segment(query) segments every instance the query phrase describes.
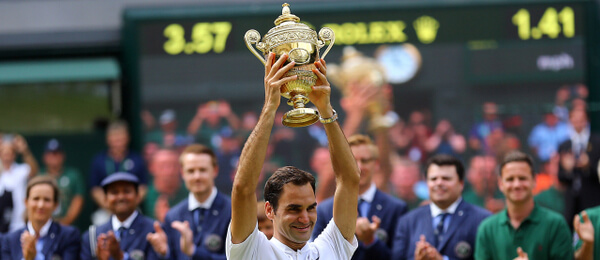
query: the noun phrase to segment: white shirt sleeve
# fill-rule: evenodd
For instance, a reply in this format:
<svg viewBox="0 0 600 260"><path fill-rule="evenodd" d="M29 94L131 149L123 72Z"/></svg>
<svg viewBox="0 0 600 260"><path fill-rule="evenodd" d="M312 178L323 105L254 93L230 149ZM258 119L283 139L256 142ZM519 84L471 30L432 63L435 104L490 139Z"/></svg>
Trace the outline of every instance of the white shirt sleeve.
<svg viewBox="0 0 600 260"><path fill-rule="evenodd" d="M358 246L358 242L356 236L353 237L352 243L346 240L332 218L326 227L323 231L314 241L314 246L318 248L320 257L320 259L332 259L347 260L351 258L354 252Z"/></svg>
<svg viewBox="0 0 600 260"><path fill-rule="evenodd" d="M255 228L251 234L246 238L246 240L238 244L233 244L231 234L231 224L229 225L227 234L226 243L226 255L227 259L239 259L248 260L259 259L259 252L265 252L265 250L272 251L269 245L269 241L263 233L258 231L258 221Z"/></svg>

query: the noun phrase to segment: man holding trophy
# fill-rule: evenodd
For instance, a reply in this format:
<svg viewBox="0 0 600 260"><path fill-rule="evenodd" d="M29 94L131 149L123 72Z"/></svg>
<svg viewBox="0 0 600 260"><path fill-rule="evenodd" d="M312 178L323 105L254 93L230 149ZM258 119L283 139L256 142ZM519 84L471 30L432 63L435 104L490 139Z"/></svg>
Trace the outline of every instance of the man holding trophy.
<svg viewBox="0 0 600 260"><path fill-rule="evenodd" d="M228 259L349 259L357 247L357 241L354 234L357 216L357 203L359 178L359 171L343 132L336 121L337 115L330 103L331 88L326 76L326 65L324 60L319 58L318 49L304 43L316 42L316 33L294 30L299 21L297 17L290 14L288 6L284 5L283 14L276 21L277 26L270 31L287 35L275 37L277 41L295 39L284 44L273 42L274 38L268 38L262 52L266 55L264 84L265 90L265 100L259 121L247 141L242 152L232 191L232 217L226 240L226 253ZM265 209L267 217L273 221L275 231L272 239L268 240L262 232L258 231L256 210L257 200L255 191L265 158L270 134L274 124L276 111L281 101L280 95L284 94L290 83L297 83L303 77L312 77L307 72L314 73L315 80L304 92L316 107L318 118L323 124L329 140L329 148L337 184L334 200L333 218L322 233L312 242L307 242L310 238L316 219L315 181L311 174L291 166L280 168L271 176L265 185ZM298 62L306 64L299 64L310 69L298 72Z"/></svg>

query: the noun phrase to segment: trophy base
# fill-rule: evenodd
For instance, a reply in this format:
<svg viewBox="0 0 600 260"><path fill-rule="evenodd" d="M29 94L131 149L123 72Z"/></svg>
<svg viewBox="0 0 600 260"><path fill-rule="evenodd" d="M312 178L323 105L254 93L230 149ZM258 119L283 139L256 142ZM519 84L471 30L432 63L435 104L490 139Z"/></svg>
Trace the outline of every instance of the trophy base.
<svg viewBox="0 0 600 260"><path fill-rule="evenodd" d="M282 122L284 126L295 128L296 127L303 127L308 126L313 124L319 120L319 116L317 111L311 108L297 108L289 111L284 114Z"/></svg>

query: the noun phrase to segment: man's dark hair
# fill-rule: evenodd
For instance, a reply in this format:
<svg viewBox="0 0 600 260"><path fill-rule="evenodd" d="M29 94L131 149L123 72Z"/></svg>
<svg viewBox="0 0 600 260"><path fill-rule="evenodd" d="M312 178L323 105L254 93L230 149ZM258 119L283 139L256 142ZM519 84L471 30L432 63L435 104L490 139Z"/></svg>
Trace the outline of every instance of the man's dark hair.
<svg viewBox="0 0 600 260"><path fill-rule="evenodd" d="M457 173L460 181L463 181L464 175L464 167L461 161L454 157L449 155L443 154L437 154L439 155L435 155L427 160L425 170L425 174L426 178L428 175L428 171L429 167L433 164L439 166L454 166Z"/></svg>
<svg viewBox="0 0 600 260"><path fill-rule="evenodd" d="M313 194L315 194L315 178L311 174L307 172L292 166L286 166L280 168L276 170L273 174L267 181L264 188L264 199L271 204L274 210L276 211L278 206L278 201L280 197L283 190L284 185L290 183L295 185L300 186L310 183L313 190Z"/></svg>
<svg viewBox="0 0 600 260"><path fill-rule="evenodd" d="M528 164L531 172L532 176L535 176L535 172L533 166L533 161L532 157L527 154L517 150L513 150L513 151L508 152L504 157L498 169L498 172L499 176L502 176L502 170L505 165L512 162L524 162Z"/></svg>

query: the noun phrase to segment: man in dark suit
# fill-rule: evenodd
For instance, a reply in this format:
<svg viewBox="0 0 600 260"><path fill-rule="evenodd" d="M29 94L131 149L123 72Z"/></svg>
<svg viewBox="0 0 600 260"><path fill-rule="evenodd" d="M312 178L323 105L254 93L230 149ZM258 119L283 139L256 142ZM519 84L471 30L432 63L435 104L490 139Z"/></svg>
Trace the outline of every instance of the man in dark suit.
<svg viewBox="0 0 600 260"><path fill-rule="evenodd" d="M139 203L138 188L140 184L139 180L134 174L119 172L110 175L103 180L101 185L105 192L106 204L112 215L109 221L97 227L92 227L83 235L80 259L86 260L90 259L168 259L168 247L162 246L167 244L166 235L158 222L147 217L137 210Z"/></svg>
<svg viewBox="0 0 600 260"><path fill-rule="evenodd" d="M194 144L185 148L180 157L180 161L182 168L182 177L186 187L190 192L187 198L170 209L165 218L165 230L168 235L172 259L226 259L225 250L225 241L227 230L231 217L231 203L230 198L218 191L214 184L214 180L218 174L217 160L214 152L206 146L198 144Z"/></svg>
<svg viewBox="0 0 600 260"><path fill-rule="evenodd" d="M465 202L461 196L464 186L464 169L462 163L456 158L446 155L437 155L430 158L426 165L426 176L431 204L417 208L400 218L393 245L393 259L473 259L477 229L481 221L490 215L488 211Z"/></svg>
<svg viewBox="0 0 600 260"><path fill-rule="evenodd" d="M570 139L562 143L559 147L560 162L559 173L559 181L568 188L565 194L565 210L564 215L567 223L572 224L571 221L575 215L585 209L600 205L600 182L598 174L598 163L600 159L600 136L591 134L586 111L580 108L571 110L569 117L570 124L569 129L570 135Z"/></svg>
<svg viewBox="0 0 600 260"><path fill-rule="evenodd" d="M362 135L354 135L348 138L348 142L361 173L359 187L359 202L358 209L359 217L356 224L356 235L359 241L359 246L351 259L390 259L392 246L393 235L396 228L398 218L407 212L407 206L405 202L395 198L377 189L372 179L373 175L379 168L378 161L378 150L369 137ZM317 206L317 220L312 236L313 241L323 231L333 216L333 197L325 200Z"/></svg>

